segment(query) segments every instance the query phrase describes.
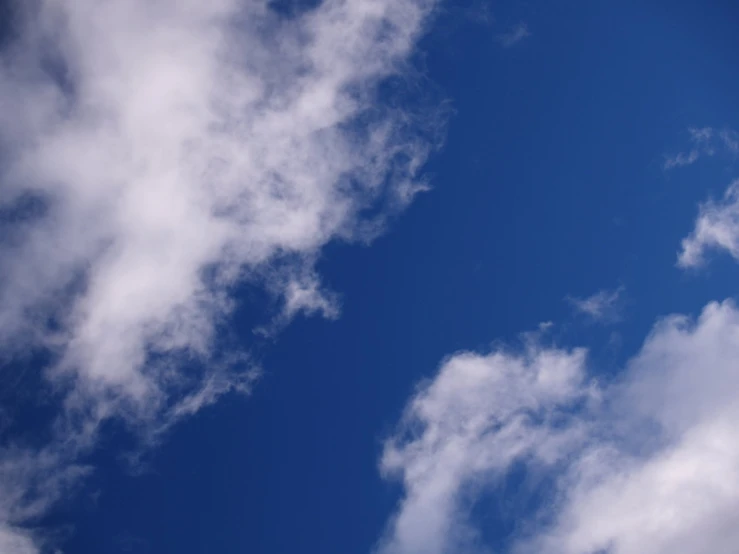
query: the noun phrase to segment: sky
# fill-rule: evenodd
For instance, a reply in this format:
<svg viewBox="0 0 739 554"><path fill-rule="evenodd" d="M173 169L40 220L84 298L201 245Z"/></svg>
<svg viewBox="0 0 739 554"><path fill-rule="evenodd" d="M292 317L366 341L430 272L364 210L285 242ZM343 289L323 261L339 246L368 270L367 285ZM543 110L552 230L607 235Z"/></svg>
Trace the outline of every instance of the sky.
<svg viewBox="0 0 739 554"><path fill-rule="evenodd" d="M739 540L739 306L739 135L738 6L728 1L240 0L42 0L32 2L0 2L0 554L291 554L298 552L329 554L734 554Z"/></svg>

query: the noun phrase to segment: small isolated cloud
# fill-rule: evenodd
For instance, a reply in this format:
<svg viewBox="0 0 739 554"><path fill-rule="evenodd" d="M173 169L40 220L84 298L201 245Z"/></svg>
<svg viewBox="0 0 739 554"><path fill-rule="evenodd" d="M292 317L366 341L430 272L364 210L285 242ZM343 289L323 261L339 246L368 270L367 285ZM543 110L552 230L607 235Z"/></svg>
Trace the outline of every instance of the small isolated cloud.
<svg viewBox="0 0 739 554"><path fill-rule="evenodd" d="M705 552L733 552L739 540L739 429L735 423L739 415L739 310L731 301L708 304L696 322L679 314L660 320L616 384L596 384L588 378L586 351L532 346L520 354L498 351L489 354L461 353L446 359L435 377L419 389L409 402L397 432L387 439L380 465L384 475L401 481L404 495L375 551L379 554L477 554L489 551L482 538L484 522L477 520L472 507L493 495L520 494L520 488L508 493L503 484L513 468L524 469L532 483L547 483L541 501L527 510L505 514L516 521L516 530L501 551L517 554L576 554L604 552L611 554L701 554ZM516 505L513 498L500 499L505 506Z"/></svg>
<svg viewBox="0 0 739 554"><path fill-rule="evenodd" d="M504 48L508 48L512 47L531 35L527 25L522 22L515 25L507 32L498 35L498 40Z"/></svg>
<svg viewBox="0 0 739 554"><path fill-rule="evenodd" d="M723 199L717 202L709 201L700 206L699 214L692 232L682 242L682 247L678 257L678 266L685 268L700 267L705 261L705 255L708 250L723 250L739 261L739 180L735 180L730 184L725 193Z"/></svg>
<svg viewBox="0 0 739 554"><path fill-rule="evenodd" d="M713 156L718 152L724 152L736 156L739 152L739 136L735 131L727 129L718 131L710 127L696 128L692 127L688 129L692 146L689 150L670 155L665 156L663 167L664 171L691 165L703 157L708 156Z"/></svg>
<svg viewBox="0 0 739 554"><path fill-rule="evenodd" d="M230 391L248 392L255 377L247 352L224 355L220 332L236 306L232 292L243 285L266 289L279 305L274 316L281 324L302 312L337 316L336 296L325 290L314 264L330 241L369 241L426 186L418 173L438 140L441 118L423 102L380 101L378 84L403 72L436 2L432 0L332 0L290 15L280 14L267 1L215 0L79 0L75 2L28 2L0 67L0 146L2 150L0 216L0 357L4 361L42 349L52 361L40 371L59 408L48 447L27 451L13 445L0 447L0 551L33 551L31 536L17 527L42 514L84 473L75 460L93 446L102 421L119 417L137 431L150 437Z"/></svg>
<svg viewBox="0 0 739 554"><path fill-rule="evenodd" d="M622 295L624 291L624 287L619 287L615 289L604 289L588 297L583 298L573 297L567 297L567 299L577 313L584 315L594 321L605 323L617 321L620 317Z"/></svg>

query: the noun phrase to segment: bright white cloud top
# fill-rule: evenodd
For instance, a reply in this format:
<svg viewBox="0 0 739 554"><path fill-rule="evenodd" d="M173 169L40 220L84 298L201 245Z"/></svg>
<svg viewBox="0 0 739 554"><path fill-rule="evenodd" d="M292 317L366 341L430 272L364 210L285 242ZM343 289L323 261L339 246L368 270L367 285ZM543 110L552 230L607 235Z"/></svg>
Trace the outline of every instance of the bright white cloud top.
<svg viewBox="0 0 739 554"><path fill-rule="evenodd" d="M404 207L423 186L417 172L436 140L438 119L428 112L420 119L396 103L383 103L376 85L386 78L407 73L409 57L435 2L428 0L331 0L308 12L280 18L265 1L112 0L46 1L27 6L19 39L7 53L0 70L0 141L4 150L2 211L14 220L0 250L0 347L7 358L30 348L49 348L55 360L44 373L64 404L52 442L38 453L11 446L0 451L0 551L17 553L34 551L32 540L13 527L44 511L83 470L74 467L74 458L91 445L100 421L119 416L136 425L161 428L232 388L248 390L251 374L226 375L212 350L215 330L234 307L230 294L233 285L249 280L267 287L283 304L282 322L302 311L334 315L337 307L323 290L313 265L323 246L333 240L369 240L383 229L386 218ZM180 360L201 362L200 374L182 374Z"/></svg>

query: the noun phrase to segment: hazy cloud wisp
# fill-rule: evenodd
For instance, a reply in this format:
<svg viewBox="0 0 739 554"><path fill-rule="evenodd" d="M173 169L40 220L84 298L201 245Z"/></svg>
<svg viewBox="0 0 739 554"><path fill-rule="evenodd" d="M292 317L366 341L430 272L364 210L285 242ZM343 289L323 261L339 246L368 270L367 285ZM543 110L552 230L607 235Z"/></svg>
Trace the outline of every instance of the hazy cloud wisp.
<svg viewBox="0 0 739 554"><path fill-rule="evenodd" d="M606 323L618 320L620 316L621 305L621 301L624 290L623 286L612 290L606 289L601 290L591 296L583 298L573 297L566 298L573 307L575 311L586 316L594 321Z"/></svg>
<svg viewBox="0 0 739 554"><path fill-rule="evenodd" d="M498 40L504 48L509 48L519 43L531 35L527 25L522 22L515 25L508 31L497 36Z"/></svg>
<svg viewBox="0 0 739 554"><path fill-rule="evenodd" d="M663 169L668 170L691 165L706 156L713 156L718 152L723 152L735 157L739 154L739 134L730 129L717 130L711 127L704 127L700 128L692 127L688 129L692 145L690 150L666 156L663 163Z"/></svg>

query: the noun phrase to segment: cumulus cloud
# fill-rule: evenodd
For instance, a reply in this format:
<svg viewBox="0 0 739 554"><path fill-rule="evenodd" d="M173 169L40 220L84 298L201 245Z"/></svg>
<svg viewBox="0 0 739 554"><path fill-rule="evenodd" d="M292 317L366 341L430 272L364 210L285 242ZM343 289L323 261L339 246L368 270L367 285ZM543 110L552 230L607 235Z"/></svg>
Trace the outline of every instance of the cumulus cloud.
<svg viewBox="0 0 739 554"><path fill-rule="evenodd" d="M517 44L531 35L527 25L521 22L512 27L509 31L498 35L498 40L504 48L509 48Z"/></svg>
<svg viewBox="0 0 739 554"><path fill-rule="evenodd" d="M518 354L498 351L485 355L468 352L457 353L443 363L437 376L421 388L409 403L397 433L386 442L380 467L385 475L399 478L403 483L405 494L398 511L378 549L380 554L436 554L477 551L479 545L476 531L469 520L466 495L478 493L488 483L503 479L515 460L527 460L544 465L556 464L581 438L582 426L568 415L568 409L589 397L584 370L585 352L581 350L542 349L531 344L525 352Z"/></svg>
<svg viewBox="0 0 739 554"><path fill-rule="evenodd" d="M11 532L12 525L25 521L30 503L46 509L68 482L34 484L41 474L52 480L74 470L74 459L93 442L100 422L112 417L124 418L131 426L158 430L206 405L228 390L248 391L254 377L246 354L228 357L214 351L219 330L235 307L232 289L242 283L263 287L283 304L277 319L283 323L302 312L336 316L338 306L314 269L322 247L331 240L368 241L381 232L388 217L403 209L424 186L417 173L438 139L439 118L424 109L416 110L377 85L390 78L409 81L409 57L435 3L431 0L327 0L313 9L289 15L277 13L267 1L113 0L43 0L18 7L17 40L3 51L0 69L0 139L3 195L0 200L0 351L6 361L39 348L52 360L43 370L43 379L63 406L54 422L47 468L35 460L22 476L3 466L0 484L26 493L0 492L0 540L23 552L29 536ZM0 452L0 464L13 462L19 455L11 445Z"/></svg>
<svg viewBox="0 0 739 554"><path fill-rule="evenodd" d="M485 546L473 541L486 522L472 516L471 507L490 493L516 462L525 464L529 472L550 477L555 483L543 502L511 538L507 551L522 554L545 552L556 554L608 554L733 552L739 538L739 434L735 422L739 414L739 374L735 361L739 353L739 310L731 301L708 304L696 322L681 314L661 319L618 381L595 385L587 379L585 352L539 347L532 356L463 353L446 360L436 377L417 391L396 434L387 440L381 468L401 478L405 495L378 551L389 554L483 552Z"/></svg>
<svg viewBox="0 0 739 554"><path fill-rule="evenodd" d="M734 258L739 260L739 179L731 183L720 201L709 201L701 205L698 217L693 230L682 242L682 247L678 257L678 265L685 268L701 266L705 261L706 252L713 250L725 250Z"/></svg>
<svg viewBox="0 0 739 554"><path fill-rule="evenodd" d="M621 302L622 295L624 290L622 286L612 290L606 289L601 290L591 296L583 298L573 297L567 297L567 299L575 311L586 316L594 321L603 322L612 322L618 320L620 316Z"/></svg>

